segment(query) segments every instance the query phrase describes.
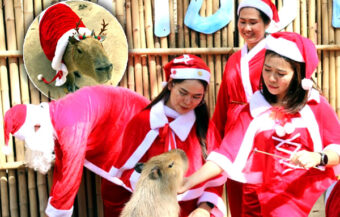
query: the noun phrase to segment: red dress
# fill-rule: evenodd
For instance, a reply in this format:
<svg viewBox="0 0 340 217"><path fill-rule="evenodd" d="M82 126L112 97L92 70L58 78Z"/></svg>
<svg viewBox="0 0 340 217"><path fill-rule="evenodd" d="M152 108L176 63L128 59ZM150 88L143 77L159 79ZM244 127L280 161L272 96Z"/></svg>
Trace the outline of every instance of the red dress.
<svg viewBox="0 0 340 217"><path fill-rule="evenodd" d="M188 156L189 166L186 176L190 175L201 167L205 162L202 156L201 148L196 134L195 115L194 110L182 115L165 106L162 100L150 109L142 111L131 120L126 129L123 141L123 147L119 160L116 164L117 170L115 176L120 178L122 182L117 184L123 186L127 191L117 188L117 186L113 186L106 182L103 186L102 191L106 193L104 204L107 204L105 216L119 216L119 212L126 201L122 200L122 198L128 199L129 195L128 191L133 191L140 174L133 170L135 164L139 162L145 162L153 156L157 155L174 148L178 148L184 150ZM211 216L219 216L223 217L225 214L225 206L222 199L222 190L225 179L222 175L218 177L201 184L178 196L181 208L181 217L188 216L197 206L201 202L210 202L215 205ZM207 151L209 152L220 145L220 139L218 133L211 121L207 134Z"/></svg>
<svg viewBox="0 0 340 217"><path fill-rule="evenodd" d="M49 107L52 124L54 128L56 137L55 144L55 163L52 186L46 212L50 217L55 216L72 216L73 204L80 184L84 166L95 173L109 180L113 181L113 177L110 172L114 169L113 165L121 149L122 134L128 122L132 117L149 103L145 98L128 89L103 85L99 86L85 87L61 99L49 103Z"/></svg>
<svg viewBox="0 0 340 217"><path fill-rule="evenodd" d="M264 50L265 39L262 39L249 53L247 49L247 44L245 44L241 50L230 56L224 70L222 82L219 90L215 110L212 119L216 126L222 137L226 135L235 120L238 116L238 114L243 105L248 103L253 93L259 89L259 83L265 55L265 48ZM243 188L243 184L229 179L227 181L227 190L232 217L238 217L241 212L242 205L246 205L241 201L244 194ZM257 195L248 191L251 190L247 187L247 195L256 199ZM255 209L259 208L254 203L249 205Z"/></svg>
<svg viewBox="0 0 340 217"><path fill-rule="evenodd" d="M318 198L336 179L336 175L339 174L339 165L332 168L328 167L323 170L313 168L306 170L290 164L289 159L295 152L303 150L319 152L328 149L332 150L340 155L340 124L334 111L323 96L322 98L317 91L312 90L307 105L298 113L294 115L289 115L269 105L260 92L256 92L251 99L250 103L241 110L236 124L231 127L221 144L220 148L210 154L208 160L213 161L223 168L230 179L245 183L255 184L261 207L261 213L253 214L242 212L242 216L274 216L279 217L288 216L307 216ZM280 134L277 126L283 123L286 135ZM257 150L281 156L281 158L270 156L257 152ZM291 129L286 128L288 122Z"/></svg>

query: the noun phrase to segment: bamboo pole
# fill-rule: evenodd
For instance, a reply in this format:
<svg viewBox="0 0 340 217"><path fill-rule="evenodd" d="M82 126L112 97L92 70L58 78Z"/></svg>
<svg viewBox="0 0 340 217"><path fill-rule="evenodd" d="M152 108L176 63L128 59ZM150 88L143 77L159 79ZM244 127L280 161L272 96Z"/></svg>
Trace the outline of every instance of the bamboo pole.
<svg viewBox="0 0 340 217"><path fill-rule="evenodd" d="M131 48L133 48L133 40L132 19L131 4L131 0L127 0L126 3L126 31L128 43L128 47ZM135 86L134 67L133 58L128 58L128 64L127 69L128 75L127 73L128 79L128 88L132 90L135 90Z"/></svg>
<svg viewBox="0 0 340 217"><path fill-rule="evenodd" d="M323 55L323 65L322 63L323 71L323 76L322 89L323 93L328 100L329 98L329 52L324 52ZM323 44L329 44L329 40L328 21L328 13L327 0L322 0L322 40Z"/></svg>
<svg viewBox="0 0 340 217"><path fill-rule="evenodd" d="M78 191L77 195L77 199L78 205L77 203L78 212L78 216L82 216L86 217L87 215L86 202L86 198L85 181L85 168L83 168L83 173L80 185Z"/></svg>
<svg viewBox="0 0 340 217"><path fill-rule="evenodd" d="M211 81L212 85L214 94L213 103L213 107L211 111L210 112L212 113L215 106L215 104L220 83L221 83L222 77L222 71L223 73L222 66L222 59L221 55L216 55L215 58L215 79L213 84ZM214 37L214 47L217 48L221 47L222 36L221 31L220 29L219 31L215 32ZM213 12L215 13L219 8L219 0L214 0L213 3Z"/></svg>
<svg viewBox="0 0 340 217"><path fill-rule="evenodd" d="M316 15L315 10L316 12L315 5L316 5L315 0L308 0L308 34L308 38L315 44L317 44L316 29ZM312 75L313 80L316 81L317 81L317 75L318 69L317 72Z"/></svg>
<svg viewBox="0 0 340 217"><path fill-rule="evenodd" d="M169 0L169 7L170 23L170 27L169 42L170 48L175 48L176 46L176 40L175 25L175 21L174 4L174 0Z"/></svg>
<svg viewBox="0 0 340 217"><path fill-rule="evenodd" d="M5 0L5 6L6 30L7 46L8 50L17 50L16 39L15 27L14 6L12 0ZM12 105L20 103L20 90L19 81L18 62L16 58L9 58L8 61L10 77L10 87L11 101ZM19 216L18 202L17 193L17 183L15 171L11 170L8 172L8 176L10 199L10 207L11 217L15 217ZM13 162L15 159L13 153L7 157L8 162Z"/></svg>
<svg viewBox="0 0 340 217"><path fill-rule="evenodd" d="M1 132L3 132L3 121L4 113L9 107L9 96L8 77L8 73L6 65L6 59L0 57L0 76L1 98L1 107L0 107L2 115L0 119L2 124L1 125ZM8 180L6 172L1 170L0 172L1 202L1 213L3 217L9 217L10 215L9 205L8 192ZM5 37L4 16L3 5L3 0L0 0L0 51L6 50ZM6 157L1 151L0 156L0 164L2 165L6 163ZM1 138L0 149L4 144L4 136L5 135L1 134ZM12 140L10 140L8 145L11 146Z"/></svg>
<svg viewBox="0 0 340 217"><path fill-rule="evenodd" d="M101 178L99 176L95 176L96 195L97 209L97 217L103 217L104 215L103 207L103 203L101 195Z"/></svg>
<svg viewBox="0 0 340 217"><path fill-rule="evenodd" d="M321 44L322 42L322 34L321 36L322 29L321 22L322 24L321 4L321 0L317 0L317 44ZM323 61L321 57L322 52L320 51L318 51L318 56L321 62L318 66L317 71L318 71L317 78L317 85L321 90L322 88L322 74L323 76L322 69L322 63Z"/></svg>
<svg viewBox="0 0 340 217"><path fill-rule="evenodd" d="M41 0L34 0L34 4L33 2L34 8L34 12L35 16L38 16L39 14L42 10L42 4Z"/></svg>
<svg viewBox="0 0 340 217"><path fill-rule="evenodd" d="M335 55L334 51L330 51L332 52L329 52L329 95L329 101L331 105L335 110L336 108L336 71ZM333 7L332 2L334 1L328 1L328 19L329 39L329 43L331 44L335 44L335 40L334 35L335 34L334 29L332 26L332 11Z"/></svg>
<svg viewBox="0 0 340 217"><path fill-rule="evenodd" d="M28 217L28 204L27 197L28 199L27 190L26 172L25 168L23 168L18 170L19 198L19 204L20 216L24 217ZM17 46L21 51L24 39L24 27L23 6L21 0L14 0L15 16ZM20 85L18 91L19 95L17 97L19 102L23 102L28 103L29 101L29 95L28 88L27 75L24 69L23 58L19 58L19 75ZM17 161L24 161L24 141L17 140L16 145L16 149Z"/></svg>
<svg viewBox="0 0 340 217"><path fill-rule="evenodd" d="M178 41L178 45L177 47L183 48L185 46L184 43L184 12L186 12L187 11L183 11L183 6L184 8L183 1L184 0L177 0L177 31Z"/></svg>
<svg viewBox="0 0 340 217"><path fill-rule="evenodd" d="M184 27L184 47L186 48L190 47L190 33L189 29L185 24ZM183 3L183 16L184 18L182 19L185 19L185 14L187 10L189 4L189 0L184 0Z"/></svg>
<svg viewBox="0 0 340 217"><path fill-rule="evenodd" d="M125 2L122 0L117 0L117 2L116 3L112 3L116 6L113 8L112 9L114 13L115 11L116 17L118 21L121 25L125 32L126 28L126 24L125 7L124 9ZM128 86L128 72L127 74L128 69L128 67L125 71L123 76L119 84L120 86L125 87L127 88ZM115 9L117 10L114 10Z"/></svg>
<svg viewBox="0 0 340 217"><path fill-rule="evenodd" d="M207 62L206 62L209 67L211 72L210 77L209 87L208 92L208 103L210 114L211 115L214 110L215 104L215 93L214 89L215 79L215 69L214 58L212 55L208 55L207 58ZM212 0L207 0L206 16L211 16L213 13L213 4L215 4L217 3ZM212 34L208 34L207 37L207 47L210 48L214 47L214 43L213 41L214 37ZM204 34L200 34L201 37Z"/></svg>
<svg viewBox="0 0 340 217"><path fill-rule="evenodd" d="M308 35L307 28L308 27L307 24L307 1L300 1L300 6L301 16L300 14L301 20L300 18L301 22L300 23L301 35L305 37L309 37L306 35Z"/></svg>
<svg viewBox="0 0 340 217"><path fill-rule="evenodd" d="M133 30L132 34L133 38L133 42L134 48L141 48L140 29L139 18L138 14L139 16L138 0L131 0L132 16L132 26ZM142 70L141 60L140 56L135 56L134 61L135 59L135 82L136 92L142 95L143 95L143 89Z"/></svg>
<svg viewBox="0 0 340 217"><path fill-rule="evenodd" d="M147 47L149 49L153 49L154 47L153 32L152 13L152 9L151 0L144 0L145 12L145 27ZM155 56L148 56L148 60L150 84L150 99L154 99L158 94L160 92L160 88L157 83L157 78L156 61Z"/></svg>
<svg viewBox="0 0 340 217"><path fill-rule="evenodd" d="M142 70L143 88L143 95L148 98L150 99L149 78L149 74L147 65L147 61L146 56L143 55L141 58L142 62ZM143 0L138 0L139 10L139 16L140 34L141 48L146 48L146 41L144 21L145 20L144 13L144 7Z"/></svg>
<svg viewBox="0 0 340 217"><path fill-rule="evenodd" d="M92 192L93 188L95 185L95 183L92 183L92 172L86 169L84 169L84 174L86 181L86 189L87 195L86 200L87 198L87 203L88 217L95 217L94 198L95 200L95 198Z"/></svg>

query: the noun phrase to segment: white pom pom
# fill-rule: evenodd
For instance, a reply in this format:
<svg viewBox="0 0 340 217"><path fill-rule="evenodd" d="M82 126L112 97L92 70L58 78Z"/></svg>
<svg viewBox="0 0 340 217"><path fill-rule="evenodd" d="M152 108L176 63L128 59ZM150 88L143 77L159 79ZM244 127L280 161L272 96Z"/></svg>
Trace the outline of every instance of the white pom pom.
<svg viewBox="0 0 340 217"><path fill-rule="evenodd" d="M287 123L284 125L284 129L287 134L292 134L290 133L294 132L295 128L293 124L291 123Z"/></svg>
<svg viewBox="0 0 340 217"><path fill-rule="evenodd" d="M285 135L286 133L284 127L280 125L276 125L275 128L276 134L280 137L286 136Z"/></svg>
<svg viewBox="0 0 340 217"><path fill-rule="evenodd" d="M8 145L6 145L2 147L2 152L6 155L7 155L11 154L12 150L11 149Z"/></svg>
<svg viewBox="0 0 340 217"><path fill-rule="evenodd" d="M310 90L313 86L313 81L309 79L304 78L304 80L303 78L301 84L303 89L306 90Z"/></svg>
<svg viewBox="0 0 340 217"><path fill-rule="evenodd" d="M43 75L42 74L38 74L37 77L38 80L41 81L43 77Z"/></svg>
<svg viewBox="0 0 340 217"><path fill-rule="evenodd" d="M161 84L163 88L167 86L166 85L169 83L164 81L161 83Z"/></svg>

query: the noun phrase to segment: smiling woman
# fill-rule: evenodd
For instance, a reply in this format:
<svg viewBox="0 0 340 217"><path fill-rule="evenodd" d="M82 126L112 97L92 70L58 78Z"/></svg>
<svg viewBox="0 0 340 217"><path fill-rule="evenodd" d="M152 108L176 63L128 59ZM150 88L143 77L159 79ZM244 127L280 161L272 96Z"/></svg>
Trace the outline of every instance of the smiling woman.
<svg viewBox="0 0 340 217"><path fill-rule="evenodd" d="M164 67L167 83L161 92L143 111L138 114L129 122L124 135L123 143L124 151L119 154L120 159L115 166L117 170L114 175L121 179L124 182L123 187L112 184L105 180L102 180L102 192L104 200L105 217L114 217L119 216L120 211L134 190L139 174L133 170L134 165L139 162L145 162L152 157L176 148L184 150L188 157L189 166L187 175L191 174L201 167L205 161L207 154L218 146L220 141L218 133L212 122L210 122L208 108L204 98L210 78L210 69L199 57L192 55L184 55L174 59ZM203 213L205 217L216 216L224 217L224 204L222 201L222 191L225 180L222 176L215 179L208 181L206 185L190 189L184 194L178 196L181 208L181 217L192 216L198 213Z"/></svg>

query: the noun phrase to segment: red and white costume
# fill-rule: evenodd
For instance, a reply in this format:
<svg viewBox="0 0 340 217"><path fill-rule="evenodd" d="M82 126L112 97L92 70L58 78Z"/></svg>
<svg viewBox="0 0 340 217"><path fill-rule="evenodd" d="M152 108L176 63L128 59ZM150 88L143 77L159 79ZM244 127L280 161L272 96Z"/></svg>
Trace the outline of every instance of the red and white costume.
<svg viewBox="0 0 340 217"><path fill-rule="evenodd" d="M112 182L120 182L114 176L115 167L113 166L121 149L121 144L124 130L128 122L133 116L144 108L150 101L132 91L125 88L106 86L92 86L90 87L85 87L63 98L43 106L43 111L47 111L47 119L52 125L54 130L55 144L54 148L55 154L55 165L53 177L53 182L48 203L46 210L46 214L51 217L55 216L62 217L67 217L72 216L74 199L75 199L81 180L83 170L83 166ZM25 123L11 124L18 122L18 115L15 115L17 108L24 106L21 104L12 108L6 113L5 134L9 136L9 132L18 138L25 139L33 134L27 132L31 127L33 132L34 126L38 123L34 121L39 119L39 113L32 115L31 110L32 105L27 105L27 114L19 116L21 117L26 116Z"/></svg>
<svg viewBox="0 0 340 217"><path fill-rule="evenodd" d="M183 115L180 115L175 111L164 105L163 100L155 105L150 109L142 111L132 119L126 128L123 144L124 148L115 167L120 169L116 171L116 176L120 178L123 182L122 186L131 191L135 186L140 174L133 170L136 163L141 162L145 162L152 157L160 154L172 149L177 148L184 150L187 154L190 165L186 176L190 175L201 167L204 163L202 156L201 148L196 133L194 110ZM187 216L197 207L198 203L207 201L213 203L215 207L212 212L212 216L225 216L225 206L222 199L222 187L225 181L224 177L220 176L202 184L178 196L181 206L181 216ZM219 146L220 142L217 130L211 121L207 135L207 149L208 153L215 148ZM111 196L117 197L116 194Z"/></svg>
<svg viewBox="0 0 340 217"><path fill-rule="evenodd" d="M116 183L126 189L125 190L118 186L114 186L107 182L102 182L102 190L106 217L119 216L119 212L131 195L128 191L133 191L140 174L133 170L137 162L145 162L152 157L160 154L172 149L178 148L184 150L188 157L189 167L186 176L190 175L200 168L205 162L202 155L201 146L196 131L196 117L194 109L184 114L180 114L165 105L163 99L158 102L149 109L144 110L135 116L129 123L126 128L123 140L123 148L119 159L114 166L118 169L115 172L115 176L119 177L122 183ZM178 196L181 208L181 217L186 217L197 208L199 203L204 202L210 202L216 206L211 211L211 216L216 216L223 217L226 212L225 204L222 199L223 184L225 183L226 177L221 175L197 186ZM210 69L201 59L193 55L184 55L174 59L164 66L167 82L170 78L175 79L198 79L209 83L210 75ZM207 153L218 147L221 141L217 131L213 123L210 121L206 137Z"/></svg>
<svg viewBox="0 0 340 217"><path fill-rule="evenodd" d="M273 108L264 98L260 92L256 92L251 99L250 104L243 107L239 115L238 123L232 126L223 140L220 148L210 154L208 159L214 162L224 169L229 178L245 183L260 184L260 186L257 190L261 207L261 216L286 216L288 212L290 216L308 216L309 212L313 205L322 193L336 180L336 175L340 173L339 166L331 168L327 168L323 171L314 168L307 170L295 167L289 163L289 160L284 160L253 151L256 149L277 155L289 159L295 152L303 150L319 152L323 150L329 149L334 151L340 155L340 124L334 111L324 98L316 91L312 89L308 102L299 113L289 118L291 126L294 131L281 137L277 135L276 127L278 118L283 115L277 110Z"/></svg>
<svg viewBox="0 0 340 217"><path fill-rule="evenodd" d="M58 3L51 6L41 13L39 20L39 31L40 43L43 50L47 58L52 62L51 64L52 68L56 70L56 75L52 81L56 80L55 86L59 86L63 85L66 81L66 77L68 73L67 67L62 60L63 56L69 41L69 37L77 33L75 29L78 22L79 22L78 30L79 34L91 35L91 31L85 27L79 16L65 3ZM47 80L43 82L49 83ZM39 80L43 78L38 78Z"/></svg>

